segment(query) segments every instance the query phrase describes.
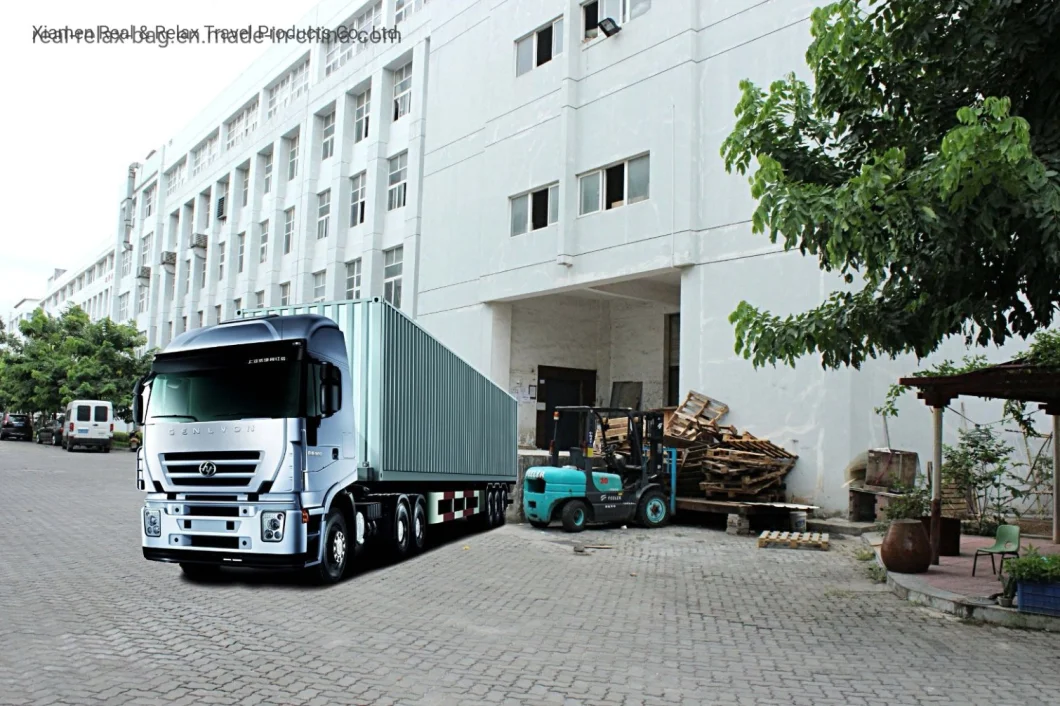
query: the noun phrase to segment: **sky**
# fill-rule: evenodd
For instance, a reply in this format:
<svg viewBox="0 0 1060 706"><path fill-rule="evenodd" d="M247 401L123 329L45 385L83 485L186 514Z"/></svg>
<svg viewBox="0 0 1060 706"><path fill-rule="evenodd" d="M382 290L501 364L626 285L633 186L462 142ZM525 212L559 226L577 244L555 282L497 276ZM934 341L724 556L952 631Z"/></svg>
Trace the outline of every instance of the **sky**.
<svg viewBox="0 0 1060 706"><path fill-rule="evenodd" d="M5 137L5 163L0 178L7 200L4 228L0 232L0 316L5 316L22 297L42 297L54 268L76 268L113 242L128 164L141 161L184 127L268 48L267 44L153 46L145 44L46 44L34 40L34 27L77 28L144 26L188 27L261 25L287 27L298 22L319 0L101 0L50 0L40 3L13 3L4 9L4 21L0 23L0 57L5 70L0 129Z"/></svg>

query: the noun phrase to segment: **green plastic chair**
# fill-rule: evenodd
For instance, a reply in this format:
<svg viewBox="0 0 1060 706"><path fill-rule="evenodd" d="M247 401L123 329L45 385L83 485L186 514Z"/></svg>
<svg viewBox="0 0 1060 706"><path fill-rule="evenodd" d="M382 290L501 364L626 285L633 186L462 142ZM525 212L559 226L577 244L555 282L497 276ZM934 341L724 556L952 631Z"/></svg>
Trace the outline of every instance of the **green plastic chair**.
<svg viewBox="0 0 1060 706"><path fill-rule="evenodd" d="M997 571L994 559L994 555L1000 555L1003 569L1005 557L1009 555L1019 558L1020 542L1020 526L1004 524L999 526L996 531L995 542L992 546L983 548L977 549L973 561L973 569L972 576L975 576L977 559L981 555L989 555L991 559L992 573L996 575Z"/></svg>

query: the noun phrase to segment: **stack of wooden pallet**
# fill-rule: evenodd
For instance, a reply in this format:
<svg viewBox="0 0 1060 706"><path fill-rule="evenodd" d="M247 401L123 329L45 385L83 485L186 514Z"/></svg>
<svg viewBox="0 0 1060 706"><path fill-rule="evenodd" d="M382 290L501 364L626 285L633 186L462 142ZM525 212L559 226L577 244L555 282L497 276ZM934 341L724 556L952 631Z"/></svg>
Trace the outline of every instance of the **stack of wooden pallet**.
<svg viewBox="0 0 1060 706"><path fill-rule="evenodd" d="M690 392L683 403L669 418L665 430L666 445L678 448L678 469L676 491L679 496L704 496L711 499L775 502L784 500L784 480L797 460L796 456L769 441L718 423L728 411L728 406L696 392Z"/></svg>

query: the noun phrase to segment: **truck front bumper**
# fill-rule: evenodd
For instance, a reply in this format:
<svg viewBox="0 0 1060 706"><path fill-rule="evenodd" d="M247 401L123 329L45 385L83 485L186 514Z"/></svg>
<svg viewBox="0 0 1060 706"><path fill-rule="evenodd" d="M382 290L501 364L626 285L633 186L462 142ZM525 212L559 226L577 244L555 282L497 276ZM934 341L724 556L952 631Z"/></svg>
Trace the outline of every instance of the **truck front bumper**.
<svg viewBox="0 0 1060 706"><path fill-rule="evenodd" d="M149 497L141 511L140 519L143 555L146 559L164 562L197 563L265 568L300 568L318 561L316 535L311 540L307 525L302 523L302 513L297 499L246 502L232 501L169 500L163 497L155 499ZM264 536L263 513L283 513L283 532L280 541L265 541ZM157 518L158 531L147 532L151 516Z"/></svg>

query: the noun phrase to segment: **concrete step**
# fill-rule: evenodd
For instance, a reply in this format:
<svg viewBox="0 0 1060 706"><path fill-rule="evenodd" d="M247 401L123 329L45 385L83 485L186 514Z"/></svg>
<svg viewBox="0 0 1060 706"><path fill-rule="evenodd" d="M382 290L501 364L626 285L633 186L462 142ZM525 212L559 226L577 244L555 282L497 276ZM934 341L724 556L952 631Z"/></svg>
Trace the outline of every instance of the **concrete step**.
<svg viewBox="0 0 1060 706"><path fill-rule="evenodd" d="M859 536L872 530L874 523L866 522L854 522L840 518L818 519L820 518L809 518L806 523L807 531L833 534L831 535Z"/></svg>

